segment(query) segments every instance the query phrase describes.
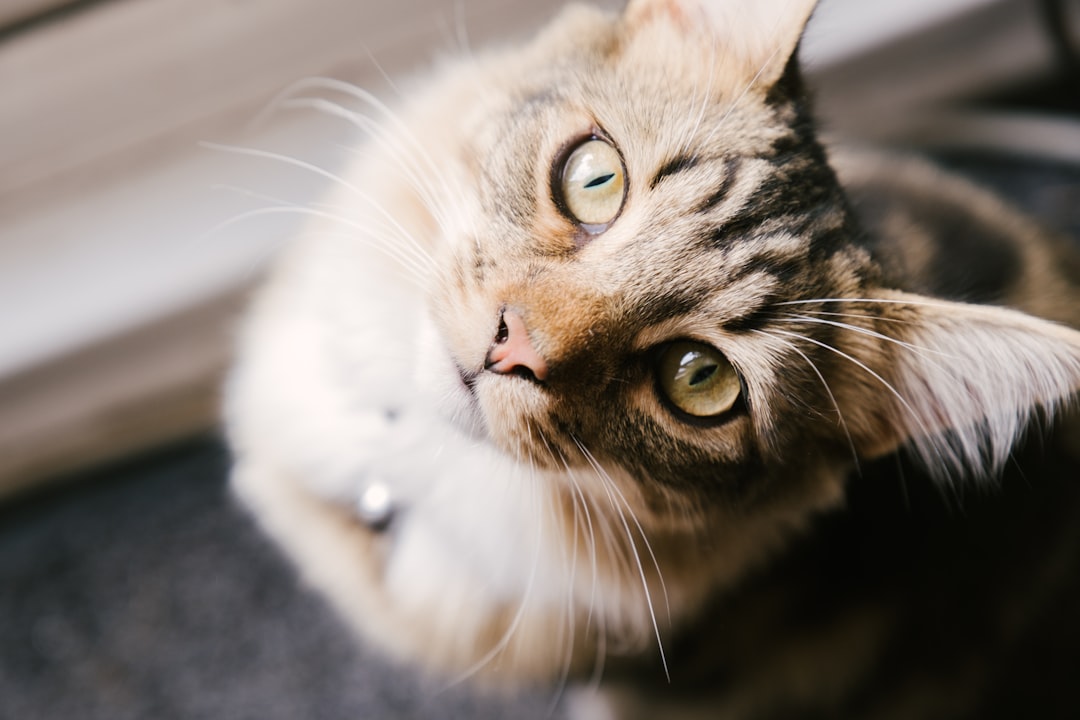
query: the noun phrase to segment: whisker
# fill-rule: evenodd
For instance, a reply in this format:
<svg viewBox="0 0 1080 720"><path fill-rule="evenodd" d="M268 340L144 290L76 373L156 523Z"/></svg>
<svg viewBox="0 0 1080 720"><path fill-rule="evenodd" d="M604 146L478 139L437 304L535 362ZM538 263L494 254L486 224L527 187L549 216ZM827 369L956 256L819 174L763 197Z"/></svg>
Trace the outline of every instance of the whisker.
<svg viewBox="0 0 1080 720"><path fill-rule="evenodd" d="M512 620L495 645L490 649L476 662L445 685L445 690L462 684L478 673L491 663L508 647L511 640L516 633L522 622L531 599L539 566L540 552L543 546L543 523L538 521L537 526L532 563L522 600L518 607ZM530 472L530 479L535 481L535 476ZM535 490L535 483L530 484Z"/></svg>
<svg viewBox="0 0 1080 720"><path fill-rule="evenodd" d="M932 438L933 434L919 415L909 403L894 386L867 365L856 358L832 346L810 337L779 330L774 330L771 332L810 342L836 354L853 363L879 382L898 400L925 436ZM938 445L934 445L934 449L940 460L953 467L959 466L954 457L951 462L944 457L942 449Z"/></svg>
<svg viewBox="0 0 1080 720"><path fill-rule="evenodd" d="M471 57L473 53L467 27L464 0L455 0L454 7L455 35L458 45L458 50L461 54Z"/></svg>
<svg viewBox="0 0 1080 720"><path fill-rule="evenodd" d="M610 518L603 518L602 522L598 522L600 533L599 539L603 540L606 551L604 557L618 564L615 568L616 574L633 575L637 574L633 561L624 553L620 551L621 543L620 538L611 527ZM599 520L605 511L600 506L594 506L593 511ZM593 477L603 480L594 468L590 465ZM605 494L610 507L612 499L609 492L605 487ZM614 506L610 509L614 512ZM615 511L611 516L615 517Z"/></svg>
<svg viewBox="0 0 1080 720"><path fill-rule="evenodd" d="M206 141L201 141L199 146L213 151L273 160L297 167L322 177L355 192L362 194L360 189L340 176L314 164L297 158L269 151L246 147L222 144Z"/></svg>
<svg viewBox="0 0 1080 720"><path fill-rule="evenodd" d="M864 328L846 323L802 315L787 314L779 317L780 319L825 325L844 329L898 345L914 352L919 355L936 355L947 358L956 359L955 357L941 351L915 345L867 328Z"/></svg>
<svg viewBox="0 0 1080 720"><path fill-rule="evenodd" d="M448 194L453 197L456 189L459 202L464 197L461 188L451 183L447 183L438 166L411 129L393 110L372 93L353 84L335 79L323 77L312 77L294 84L291 88L279 94L279 103L289 96L302 90L317 89L340 93L370 106L387 118L416 153L418 160L422 161L433 175L439 178ZM476 230L474 223L470 222L469 229L474 235Z"/></svg>
<svg viewBox="0 0 1080 720"><path fill-rule="evenodd" d="M217 183L210 186L210 190L227 192L253 199L269 205L278 206L294 206L297 204L292 201L256 191L249 188L231 184L223 183Z"/></svg>
<svg viewBox="0 0 1080 720"><path fill-rule="evenodd" d="M364 227L356 225L357 233L347 233L343 231L321 230L316 231L306 230L304 236L340 238L352 243L362 243L369 247L382 253L387 257L397 262L400 268L410 272L412 278L424 286L432 271L432 267L422 262L415 253L408 252L408 245L403 246L398 242L401 238L392 229L379 226ZM342 219L341 224L346 224L348 220Z"/></svg>
<svg viewBox="0 0 1080 720"><path fill-rule="evenodd" d="M695 85L691 97L690 107L692 112L696 117L695 121L685 134L679 148L679 154L686 154L694 144L694 137L698 132L703 124L707 111L711 104L711 99L713 91L715 68L717 60L717 42L709 43L710 51L710 58L708 64L709 73L704 89L699 87L697 75L695 78ZM698 96L700 92L700 106L694 112L694 106L698 104Z"/></svg>
<svg viewBox="0 0 1080 720"><path fill-rule="evenodd" d="M600 478L617 513L627 537L642 585L646 603L658 645L659 654L666 678L670 683L670 674L657 618L646 574L629 524L621 506L616 502L616 498L612 491L613 482L606 472L591 453L578 439L574 438L575 443L581 451L588 462ZM648 542L638 523L638 529L648 546Z"/></svg>
<svg viewBox="0 0 1080 720"><path fill-rule="evenodd" d="M400 98L406 97L397 84L385 69L381 62L377 59L370 47L365 44L363 46L364 52L380 76L390 89Z"/></svg>
<svg viewBox="0 0 1080 720"><path fill-rule="evenodd" d="M877 298L811 298L805 299L776 302L773 306L838 303L869 304L887 304L917 306L947 309L949 304L942 302L936 302L926 299L921 300L911 299Z"/></svg>
<svg viewBox="0 0 1080 720"><path fill-rule="evenodd" d="M573 490L580 499L580 503L585 517L589 548L592 577L585 629L587 634L595 615L597 622L597 652L590 684L594 691L598 688L606 661L606 637L607 629L604 615L594 613L599 591L599 572L597 554L597 539L589 506L589 502L578 480L576 471L564 459L563 463ZM609 557L611 554L612 538L605 532Z"/></svg>
<svg viewBox="0 0 1080 720"><path fill-rule="evenodd" d="M573 485L580 496L585 515L590 546L590 557L592 573L592 584L590 590L588 613L586 621L586 633L596 619L596 652L589 684L595 692L598 688L606 665L607 639L607 620L605 614L596 612L596 604L600 599L599 572L597 557L597 541L588 502L576 476L576 471L567 466ZM605 530L604 537L607 548L607 557L623 557L622 553L614 552L614 538L607 532L607 524L602 526Z"/></svg>
<svg viewBox="0 0 1080 720"><path fill-rule="evenodd" d="M669 595L664 578L657 559L648 538L625 496L619 487L601 467L600 469L607 478L607 482L612 490L616 493L632 519L645 545L657 574L658 578L663 594L668 617L668 623L671 624L671 611Z"/></svg>
<svg viewBox="0 0 1080 720"><path fill-rule="evenodd" d="M560 632L560 640L565 646L562 667L554 687L547 715L553 715L559 701L563 695L568 684L575 646L576 628L574 609L574 588L576 584L577 568L578 530L578 507L574 497L574 513L569 563L570 568L567 585L568 591L565 606L565 623ZM555 492L544 492L548 512L552 519L552 527L557 528L554 537L560 540L565 537L561 515L557 510ZM558 459L544 432L534 431L531 420L526 416L525 420L528 436L539 436L543 446L553 461ZM567 545L563 542L559 542L563 557L563 563L566 564ZM536 473L535 463L530 456L530 464Z"/></svg>
<svg viewBox="0 0 1080 720"><path fill-rule="evenodd" d="M592 574L592 582L590 592L589 605L586 618L586 633L592 622L597 594L599 581L597 552L595 531L588 501L573 471L566 465L567 475L570 479L575 497L575 508L580 505L584 518L589 550L589 557Z"/></svg>
<svg viewBox="0 0 1080 720"><path fill-rule="evenodd" d="M905 325L913 325L912 321L901 318L884 317L879 315L874 315L858 313L846 313L821 310L805 309L800 312L802 312L814 315L840 317L868 320Z"/></svg>
<svg viewBox="0 0 1080 720"><path fill-rule="evenodd" d="M855 466L855 472L860 474L860 463L854 441L846 421L843 416L838 403L828 383L816 365L794 342L775 337L771 332L760 330L753 330L757 334L772 337L782 343L792 351L799 355L815 373L825 390L836 412L838 420L845 435L850 449Z"/></svg>
<svg viewBox="0 0 1080 720"><path fill-rule="evenodd" d="M337 183L347 189L369 205L377 213L395 230L401 234L401 239L407 242L407 247L422 261L433 265L434 261L418 241L377 201L358 187L339 176L313 164L299 159L273 152L258 149L203 142L203 146L209 149L227 153L243 155L279 162L306 170Z"/></svg>
<svg viewBox="0 0 1080 720"><path fill-rule="evenodd" d="M705 140L703 144L710 145L715 139L716 134L721 130L723 125L735 110L739 104L756 84L764 72L775 59L782 48L778 45L770 54L761 65L757 71L745 85L739 94L731 101L727 110L713 126L712 130Z"/></svg>
<svg viewBox="0 0 1080 720"><path fill-rule="evenodd" d="M408 154L400 144L395 142L397 137L389 133L381 124L361 113L349 109L338 103L325 98L311 97L298 97L282 101L281 107L289 109L308 109L342 119L368 135L393 158L401 162L401 170L411 187L415 189L426 206L436 218L440 226L446 228L448 217L445 213L434 187L422 173L413 156ZM443 192L449 191L449 186L443 181ZM352 148L341 148L350 152L358 152ZM432 172L431 175L438 177L438 173Z"/></svg>
<svg viewBox="0 0 1080 720"><path fill-rule="evenodd" d="M313 208L296 206L274 207L260 208L238 214L219 223L200 234L201 240L206 240L232 226L255 218L277 214L319 217L354 228L359 231L360 235L348 237L359 240L369 239L382 241L379 243L372 243L371 246L381 251L415 274L415 279L419 282L423 282L432 268L417 262L413 256L403 253L400 245L390 242L391 237L375 232L338 215Z"/></svg>

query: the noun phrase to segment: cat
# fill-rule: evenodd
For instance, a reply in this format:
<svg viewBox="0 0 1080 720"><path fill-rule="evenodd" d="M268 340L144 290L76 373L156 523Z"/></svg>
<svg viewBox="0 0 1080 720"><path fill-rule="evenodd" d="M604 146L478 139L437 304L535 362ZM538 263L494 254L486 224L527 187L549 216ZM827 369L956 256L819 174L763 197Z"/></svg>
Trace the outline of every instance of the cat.
<svg viewBox="0 0 1080 720"><path fill-rule="evenodd" d="M1066 244L975 187L915 161L827 149L818 139L796 56L814 0L632 0L620 14L571 5L529 43L445 62L393 112L359 89L327 85L369 108L365 113L340 110L371 136L299 237L282 252L243 324L225 405L235 493L358 634L387 653L443 677L496 686L597 682L570 703L580 717L952 716L985 686L945 676L866 701L867 669L881 666L900 620L891 603L828 601L806 572L832 522L882 487L900 452L948 498L969 502L965 487L991 491L1032 418L1043 425L1080 390L1080 294L1080 263ZM836 575L834 586L866 600L857 577ZM905 504L898 498L878 506L882 517Z"/></svg>

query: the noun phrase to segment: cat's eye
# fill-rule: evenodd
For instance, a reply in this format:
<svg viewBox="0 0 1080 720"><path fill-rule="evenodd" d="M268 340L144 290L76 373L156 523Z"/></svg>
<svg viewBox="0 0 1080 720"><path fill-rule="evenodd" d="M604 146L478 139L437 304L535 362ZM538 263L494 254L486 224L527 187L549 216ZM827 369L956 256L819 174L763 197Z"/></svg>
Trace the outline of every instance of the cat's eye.
<svg viewBox="0 0 1080 720"><path fill-rule="evenodd" d="M590 230L601 229L607 226L617 217L622 208L626 189L625 169L618 151L605 140L593 138L579 145L567 155L559 173L557 189L567 212L580 224Z"/></svg>
<svg viewBox="0 0 1080 720"><path fill-rule="evenodd" d="M723 414L733 409L742 391L739 375L721 352L706 344L689 341L678 341L665 346L658 357L656 368L658 389L670 404L687 415L698 418L712 418Z"/></svg>

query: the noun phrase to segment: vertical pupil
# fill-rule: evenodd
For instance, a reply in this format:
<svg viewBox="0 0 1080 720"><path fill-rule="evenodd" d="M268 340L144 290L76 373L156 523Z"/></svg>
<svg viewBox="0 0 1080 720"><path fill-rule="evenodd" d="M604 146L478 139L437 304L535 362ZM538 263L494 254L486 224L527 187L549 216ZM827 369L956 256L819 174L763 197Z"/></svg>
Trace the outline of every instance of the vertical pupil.
<svg viewBox="0 0 1080 720"><path fill-rule="evenodd" d="M614 177L614 173L608 173L596 177L585 184L583 188L590 189L602 185L610 181Z"/></svg>

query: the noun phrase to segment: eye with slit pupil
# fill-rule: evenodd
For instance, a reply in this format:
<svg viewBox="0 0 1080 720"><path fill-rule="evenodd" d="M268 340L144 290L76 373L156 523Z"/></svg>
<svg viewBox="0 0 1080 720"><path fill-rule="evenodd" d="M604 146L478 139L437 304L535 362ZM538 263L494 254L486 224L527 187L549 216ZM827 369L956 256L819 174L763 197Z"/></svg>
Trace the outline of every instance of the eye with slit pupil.
<svg viewBox="0 0 1080 720"><path fill-rule="evenodd" d="M736 370L720 351L707 344L691 341L677 341L664 346L659 353L654 367L658 391L669 406L684 416L705 419L718 418L732 410L742 394L742 383Z"/></svg>
<svg viewBox="0 0 1080 720"><path fill-rule="evenodd" d="M589 233L597 233L607 228L621 212L626 194L626 176L621 156L614 146L606 140L596 137L591 137L572 148L553 168L552 187L557 206L572 220Z"/></svg>

